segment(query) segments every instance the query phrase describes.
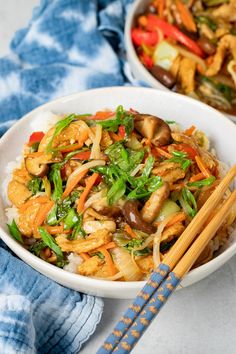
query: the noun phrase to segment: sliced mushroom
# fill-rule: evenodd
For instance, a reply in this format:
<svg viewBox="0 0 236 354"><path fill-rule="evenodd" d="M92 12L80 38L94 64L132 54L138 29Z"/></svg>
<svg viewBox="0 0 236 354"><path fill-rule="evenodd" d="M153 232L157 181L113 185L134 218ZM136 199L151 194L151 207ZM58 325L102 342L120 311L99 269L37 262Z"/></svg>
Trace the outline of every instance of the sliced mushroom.
<svg viewBox="0 0 236 354"><path fill-rule="evenodd" d="M43 163L42 162L42 157L40 156L38 157L33 158L27 157L25 160L25 164L26 168L31 175L38 177L44 177L48 172L49 168L47 164Z"/></svg>
<svg viewBox="0 0 236 354"><path fill-rule="evenodd" d="M25 166L29 173L34 176L39 177L44 177L48 172L48 168L49 170L48 164L56 162L60 162L62 159L62 154L59 152L57 152L56 156L52 156L52 154L51 153L39 155L40 156L33 157L29 156L25 158Z"/></svg>
<svg viewBox="0 0 236 354"><path fill-rule="evenodd" d="M150 197L147 201L142 209L141 214L144 221L148 223L152 223L158 214L164 202L168 197L170 192L168 183L164 183L163 186L158 189L152 193Z"/></svg>
<svg viewBox="0 0 236 354"><path fill-rule="evenodd" d="M170 143L171 141L171 131L168 124L166 122L159 118L155 116L146 114L136 114L135 117L134 124L135 128L142 136L147 138L150 139L153 144L157 146L162 145L166 145Z"/></svg>
<svg viewBox="0 0 236 354"><path fill-rule="evenodd" d="M134 200L131 200L126 202L123 208L123 214L128 224L132 227L138 230L140 230L148 234L153 234L156 230L156 228L152 225L145 221L144 220L141 215L138 209L138 205L139 205L138 201Z"/></svg>

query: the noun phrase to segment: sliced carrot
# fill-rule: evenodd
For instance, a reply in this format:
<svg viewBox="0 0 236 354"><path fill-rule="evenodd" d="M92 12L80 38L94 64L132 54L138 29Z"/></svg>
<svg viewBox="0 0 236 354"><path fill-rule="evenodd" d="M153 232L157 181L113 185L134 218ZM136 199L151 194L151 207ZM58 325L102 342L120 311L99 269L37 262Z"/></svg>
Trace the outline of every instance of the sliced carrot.
<svg viewBox="0 0 236 354"><path fill-rule="evenodd" d="M116 247L117 246L115 242L112 241L110 242L104 246L106 249L111 249Z"/></svg>
<svg viewBox="0 0 236 354"><path fill-rule="evenodd" d="M191 136L196 129L196 128L193 124L192 126L184 131L184 134L188 136Z"/></svg>
<svg viewBox="0 0 236 354"><path fill-rule="evenodd" d="M23 204L19 207L19 211L20 213L25 211L27 208L31 206L35 203L41 203L39 204L47 203L49 201L48 197L46 197L40 196L42 197L33 198L29 200Z"/></svg>
<svg viewBox="0 0 236 354"><path fill-rule="evenodd" d="M196 32L197 30L196 24L192 15L187 6L185 6L181 0L176 0L176 6L182 21L184 25L189 31Z"/></svg>
<svg viewBox="0 0 236 354"><path fill-rule="evenodd" d="M54 201L50 201L44 205L41 206L37 215L34 222L35 226L37 227L43 224L44 221L47 216L47 215L54 205Z"/></svg>
<svg viewBox="0 0 236 354"><path fill-rule="evenodd" d="M79 256L85 261L91 258L90 257L88 254L89 253L82 252L83 253L79 253Z"/></svg>
<svg viewBox="0 0 236 354"><path fill-rule="evenodd" d="M66 188L63 193L62 197L63 199L68 196L80 181L87 173L88 171L88 169L86 169L75 177L73 179L70 183L70 184L66 186Z"/></svg>
<svg viewBox="0 0 236 354"><path fill-rule="evenodd" d="M195 160L199 169L204 175L207 178L211 176L211 174L208 169L204 164L200 156L195 156Z"/></svg>
<svg viewBox="0 0 236 354"><path fill-rule="evenodd" d="M114 116L115 113L111 111L99 111L94 114L96 115L90 116L87 118L90 120L104 120L113 116Z"/></svg>
<svg viewBox="0 0 236 354"><path fill-rule="evenodd" d="M124 229L132 238L136 238L137 236L130 226L129 224L125 224Z"/></svg>
<svg viewBox="0 0 236 354"><path fill-rule="evenodd" d="M117 272L113 262L112 258L110 254L105 247L101 247L97 249L104 255L105 259L106 262L108 266L110 271L110 275L115 275L116 273Z"/></svg>
<svg viewBox="0 0 236 354"><path fill-rule="evenodd" d="M115 141L120 141L124 139L122 137L118 135L113 132L111 132L109 133L111 138Z"/></svg>
<svg viewBox="0 0 236 354"><path fill-rule="evenodd" d="M186 220L186 214L183 212L181 212L173 216L173 218L169 220L169 221L166 225L165 227L169 227L173 225L178 222L182 222L182 221ZM155 226L159 226L161 223L162 222L157 222L156 221Z"/></svg>
<svg viewBox="0 0 236 354"><path fill-rule="evenodd" d="M139 16L138 19L138 24L143 27L146 27L147 23L147 17L143 15L141 16Z"/></svg>
<svg viewBox="0 0 236 354"><path fill-rule="evenodd" d="M55 234L61 233L70 234L71 232L71 230L64 230L64 225L54 226L44 225L46 226L44 226L47 231L52 235L57 235Z"/></svg>
<svg viewBox="0 0 236 354"><path fill-rule="evenodd" d="M77 212L80 213L82 212L84 208L84 204L87 197L91 189L96 181L96 180L99 175L98 173L93 173L93 175L88 178L86 182L86 186L80 197L78 201L77 208Z"/></svg>
<svg viewBox="0 0 236 354"><path fill-rule="evenodd" d="M173 156L172 155L160 148L156 147L155 149L159 154L160 155L169 159Z"/></svg>
<svg viewBox="0 0 236 354"><path fill-rule="evenodd" d="M205 176L202 172L200 173L199 173L195 175L192 176L189 181L190 183L193 182L201 180L205 178Z"/></svg>
<svg viewBox="0 0 236 354"><path fill-rule="evenodd" d="M164 17L165 1L166 0L159 0L157 4L157 8L159 17L162 18Z"/></svg>

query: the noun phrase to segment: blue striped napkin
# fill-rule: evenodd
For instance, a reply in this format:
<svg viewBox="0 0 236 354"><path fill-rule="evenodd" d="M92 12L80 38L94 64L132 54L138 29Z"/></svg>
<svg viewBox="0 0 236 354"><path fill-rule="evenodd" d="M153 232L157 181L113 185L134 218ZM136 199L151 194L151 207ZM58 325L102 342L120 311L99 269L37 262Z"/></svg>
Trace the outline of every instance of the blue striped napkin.
<svg viewBox="0 0 236 354"><path fill-rule="evenodd" d="M35 9L28 27L17 32L11 44L11 55L0 59L0 136L4 133L15 121L34 108L54 98L87 89L104 86L125 85L128 81L124 73L123 53L124 49L123 36L123 29L125 14L132 0L88 0L41 0L40 6ZM100 299L67 289L55 283L38 273L15 257L0 241L0 354L23 353L77 353L83 344L93 332L100 319L103 305Z"/></svg>

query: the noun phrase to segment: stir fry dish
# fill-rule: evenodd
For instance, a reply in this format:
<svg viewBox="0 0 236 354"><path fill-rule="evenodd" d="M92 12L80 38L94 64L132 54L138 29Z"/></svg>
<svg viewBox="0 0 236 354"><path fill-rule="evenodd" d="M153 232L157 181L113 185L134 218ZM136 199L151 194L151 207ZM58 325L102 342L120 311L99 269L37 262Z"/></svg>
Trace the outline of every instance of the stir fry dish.
<svg viewBox="0 0 236 354"><path fill-rule="evenodd" d="M172 90L192 97L202 101L218 109L233 115L236 115L236 0L151 0L145 12L137 17L131 33L132 40L139 58L142 63L156 79L168 88Z"/></svg>
<svg viewBox="0 0 236 354"><path fill-rule="evenodd" d="M8 186L8 197L12 205L7 211L8 217L11 211L16 216L7 224L11 235L33 254L54 265L82 275L110 280L136 281L145 279L161 261L209 197L221 180L221 164L210 150L209 142L205 134L192 126L183 131L174 121L165 121L156 116L140 113L132 109L127 111L120 105L115 112L110 110L100 111L93 115L88 114L82 115L73 114L57 118L57 122L45 133L37 131L31 134L23 149L23 158L20 166L13 171ZM195 267L212 259L215 253L226 241L235 216L233 209L225 222L199 258Z"/></svg>

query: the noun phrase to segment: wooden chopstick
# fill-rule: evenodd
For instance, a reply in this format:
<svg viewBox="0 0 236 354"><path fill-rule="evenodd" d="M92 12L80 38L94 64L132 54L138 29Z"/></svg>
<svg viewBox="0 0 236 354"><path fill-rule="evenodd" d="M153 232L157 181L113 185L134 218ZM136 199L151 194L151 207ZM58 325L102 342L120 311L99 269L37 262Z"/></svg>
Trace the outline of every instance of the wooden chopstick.
<svg viewBox="0 0 236 354"><path fill-rule="evenodd" d="M151 322L156 316L169 297L173 292L184 276L189 271L200 255L203 250L213 237L229 213L236 200L236 190L234 190L230 197L225 201L220 211L214 216L210 222L197 238L189 249L174 268L173 272L170 272L167 278L155 292L144 308L139 314L128 330L124 337L117 343L117 347L114 348L114 352L118 354L129 354L139 339L148 327Z"/></svg>
<svg viewBox="0 0 236 354"><path fill-rule="evenodd" d="M161 264L158 267L155 272L152 273L149 280L130 306L124 315L117 324L113 332L108 337L105 342L106 348L102 348L97 352L101 354L105 353L108 354L112 352L116 344L125 334L145 305L149 300L158 287L167 276L167 275L174 267L189 247L199 232L202 226L206 221L219 202L232 181L236 175L236 164L229 171L201 209L168 253Z"/></svg>

